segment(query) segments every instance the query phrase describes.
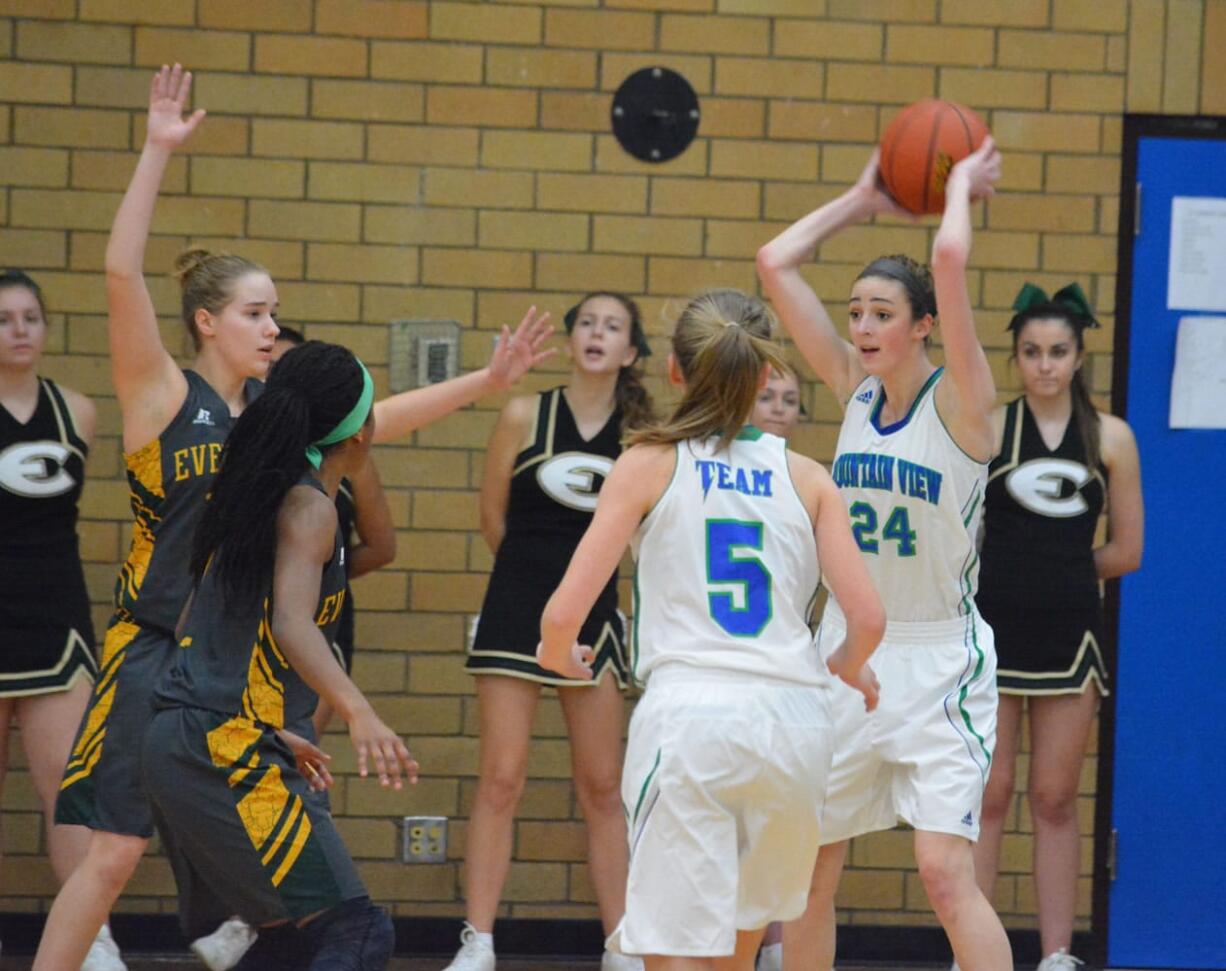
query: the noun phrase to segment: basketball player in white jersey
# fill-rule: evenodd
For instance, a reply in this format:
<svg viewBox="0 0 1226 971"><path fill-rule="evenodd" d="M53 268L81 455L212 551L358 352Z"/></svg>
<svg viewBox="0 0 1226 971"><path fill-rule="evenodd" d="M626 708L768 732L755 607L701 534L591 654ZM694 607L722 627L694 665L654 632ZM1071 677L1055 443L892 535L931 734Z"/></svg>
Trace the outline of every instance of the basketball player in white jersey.
<svg viewBox="0 0 1226 971"><path fill-rule="evenodd" d="M632 665L648 688L632 719L622 786L631 848L625 916L609 939L610 948L643 957L648 971L750 971L764 925L801 914L820 838L818 817L833 745L826 698L834 681L814 651L807 623L821 568L846 609L847 637L829 653L828 669L852 687L862 709L876 704L877 682L866 662L884 630L884 612L853 542L838 490L819 464L788 451L783 440L747 424L758 391L782 362L780 349L752 331L769 334L769 313L760 300L731 289L696 296L679 316L668 366L670 380L685 390L670 420L633 433L603 488L594 516L541 620L540 664L572 678L591 677L592 647L575 642L585 617L630 540L637 561Z"/></svg>
<svg viewBox="0 0 1226 971"><path fill-rule="evenodd" d="M842 338L800 269L823 241L876 213L900 211L880 186L876 154L852 189L795 223L758 252L759 276L797 347L845 408L833 472L850 512L853 536L885 604L889 625L874 664L883 686L880 708L869 715L846 690L833 692L836 748L822 824L822 846L805 918L784 930L784 971L830 970L834 956L834 897L850 838L907 822L916 829L915 854L925 890L964 971L1003 971L1013 968L1009 945L999 918L975 882L971 847L978 834L980 809L995 738L996 699L993 637L974 605L978 562L974 543L994 440L991 416L996 395L991 370L976 334L966 279L971 239L971 201L991 195L1000 172L1000 155L989 137L977 151L955 165L947 178L945 211L933 245L932 272L906 257L885 257L870 264L853 284L849 305L849 341ZM840 642L847 612L837 589L826 609L817 639L824 655ZM945 367L929 360L927 345L939 312Z"/></svg>

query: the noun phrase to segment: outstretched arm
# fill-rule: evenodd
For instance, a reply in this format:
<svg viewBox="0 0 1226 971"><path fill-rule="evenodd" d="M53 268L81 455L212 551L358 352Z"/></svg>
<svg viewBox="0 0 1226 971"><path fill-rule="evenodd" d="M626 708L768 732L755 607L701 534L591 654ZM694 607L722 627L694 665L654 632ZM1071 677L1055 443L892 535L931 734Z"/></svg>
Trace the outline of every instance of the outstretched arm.
<svg viewBox="0 0 1226 971"><path fill-rule="evenodd" d="M553 356L557 349L542 349L552 332L548 313L538 314L534 305L527 312L514 333L505 324L489 363L485 368L444 382L394 395L376 403L374 407L376 419L374 443L385 443L402 437L491 393L507 390L516 384L527 371Z"/></svg>
<svg viewBox="0 0 1226 971"><path fill-rule="evenodd" d="M368 458L363 468L350 482L354 509L354 527L359 541L349 550L348 573L349 579L356 579L385 565L394 559L396 551L396 534L388 502L372 460Z"/></svg>
<svg viewBox="0 0 1226 971"><path fill-rule="evenodd" d="M995 400L995 387L989 363L977 336L966 279L972 236L970 208L973 201L990 197L1000 176L1001 158L990 136L978 149L954 166L947 181L944 215L933 245L932 270L945 357L945 378L937 387L937 408L957 443L969 454L985 462L992 456L995 443L991 421Z"/></svg>
<svg viewBox="0 0 1226 971"><path fill-rule="evenodd" d="M187 140L205 115L201 109L183 118L191 86L191 75L176 64L173 69L163 66L151 82L146 141L133 177L114 219L105 255L108 308L108 334L113 378L123 418L125 449L131 451L156 437L165 428L186 397L186 381L161 342L156 316L143 274L145 248L162 177L173 151Z"/></svg>
<svg viewBox="0 0 1226 971"><path fill-rule="evenodd" d="M864 375L851 344L841 336L816 293L801 274L801 266L812 259L818 246L845 228L864 221L877 212L902 213L881 187L878 169L878 153L874 152L856 184L841 195L798 221L757 252L757 268L763 286L783 324L807 362L843 403Z"/></svg>

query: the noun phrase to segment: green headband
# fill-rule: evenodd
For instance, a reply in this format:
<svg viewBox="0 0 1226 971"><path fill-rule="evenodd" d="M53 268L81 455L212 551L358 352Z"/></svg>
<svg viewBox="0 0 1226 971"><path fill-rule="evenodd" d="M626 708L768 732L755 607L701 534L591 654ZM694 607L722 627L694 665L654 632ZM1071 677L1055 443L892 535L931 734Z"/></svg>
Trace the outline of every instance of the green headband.
<svg viewBox="0 0 1226 971"><path fill-rule="evenodd" d="M374 387L372 378L362 362L355 357L363 377L363 388L359 398L349 413L324 437L309 445L306 450L307 461L316 469L320 468L322 460L320 447L335 444L353 436L363 427L370 413L373 401Z"/></svg>
<svg viewBox="0 0 1226 971"><path fill-rule="evenodd" d="M1019 292L1012 306L1016 315L1014 319L1035 308L1045 305L1053 304L1066 308L1084 327L1097 328L1099 324L1080 285L1074 281L1061 289L1049 298L1043 289L1031 283L1025 283ZM1008 329L1013 331L1016 325L1012 322Z"/></svg>

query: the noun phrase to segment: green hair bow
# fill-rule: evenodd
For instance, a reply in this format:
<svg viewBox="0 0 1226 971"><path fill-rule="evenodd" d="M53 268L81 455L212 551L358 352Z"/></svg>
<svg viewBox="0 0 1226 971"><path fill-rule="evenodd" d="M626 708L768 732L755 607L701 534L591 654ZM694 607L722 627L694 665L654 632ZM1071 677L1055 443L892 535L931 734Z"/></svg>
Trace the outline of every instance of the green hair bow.
<svg viewBox="0 0 1226 971"><path fill-rule="evenodd" d="M1029 282L1023 285L1012 306L1015 316L1008 329L1015 330L1018 323L1018 319L1032 309L1045 305L1057 305L1069 311L1077 323L1084 327L1096 328L1100 326L1082 289L1077 282L1070 283L1049 297L1043 289Z"/></svg>

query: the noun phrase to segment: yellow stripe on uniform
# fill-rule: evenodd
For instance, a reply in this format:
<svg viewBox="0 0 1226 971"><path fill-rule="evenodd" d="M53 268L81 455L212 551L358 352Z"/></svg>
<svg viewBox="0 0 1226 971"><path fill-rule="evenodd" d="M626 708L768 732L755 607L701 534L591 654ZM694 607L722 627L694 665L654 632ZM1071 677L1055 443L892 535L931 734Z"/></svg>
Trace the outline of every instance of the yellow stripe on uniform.
<svg viewBox="0 0 1226 971"><path fill-rule="evenodd" d="M303 848L312 831L310 816L304 812L301 816L301 823L287 852L282 862L272 877L273 886L279 886L301 854Z"/></svg>
<svg viewBox="0 0 1226 971"><path fill-rule="evenodd" d="M279 765L272 764L252 789L238 802L237 809L246 831L254 847L258 850L266 843L276 827L290 799L290 794L282 779Z"/></svg>
<svg viewBox="0 0 1226 971"><path fill-rule="evenodd" d="M269 864L293 828L303 810L303 806L301 798L295 795L283 823L277 833L275 837L261 858L261 862L265 867Z"/></svg>

